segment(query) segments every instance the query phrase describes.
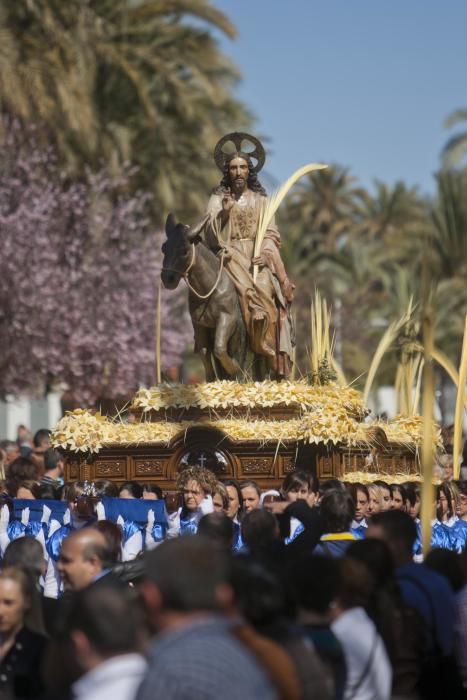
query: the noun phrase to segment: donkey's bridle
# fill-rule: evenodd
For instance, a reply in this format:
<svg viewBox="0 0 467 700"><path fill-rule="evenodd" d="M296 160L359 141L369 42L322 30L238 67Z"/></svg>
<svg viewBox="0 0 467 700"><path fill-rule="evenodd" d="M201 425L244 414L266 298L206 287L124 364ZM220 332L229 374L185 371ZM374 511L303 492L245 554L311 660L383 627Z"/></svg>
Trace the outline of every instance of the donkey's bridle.
<svg viewBox="0 0 467 700"><path fill-rule="evenodd" d="M223 268L224 257L226 252L225 248L222 249L219 269L215 283L211 290L207 294L203 295L199 294L192 286L189 281L188 276L195 263L196 257L196 246L193 242L189 242L192 247L192 254L190 262L184 272L180 273L180 271L174 269L163 267L160 273L167 272L174 272L178 274L183 278L189 289L197 298L202 300L210 297L216 289L220 280Z"/></svg>

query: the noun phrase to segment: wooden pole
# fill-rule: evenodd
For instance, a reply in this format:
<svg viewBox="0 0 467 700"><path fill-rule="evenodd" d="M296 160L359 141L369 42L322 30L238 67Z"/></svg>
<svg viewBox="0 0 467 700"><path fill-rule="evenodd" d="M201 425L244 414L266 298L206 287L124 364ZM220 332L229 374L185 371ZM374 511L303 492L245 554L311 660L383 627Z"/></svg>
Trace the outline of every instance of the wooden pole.
<svg viewBox="0 0 467 700"><path fill-rule="evenodd" d="M464 399L467 380L467 314L465 320L463 341L461 359L459 370L459 381L457 389L457 393L454 426L453 455L453 464L454 468L453 475L455 480L460 479L460 456L462 449L462 433L464 413Z"/></svg>

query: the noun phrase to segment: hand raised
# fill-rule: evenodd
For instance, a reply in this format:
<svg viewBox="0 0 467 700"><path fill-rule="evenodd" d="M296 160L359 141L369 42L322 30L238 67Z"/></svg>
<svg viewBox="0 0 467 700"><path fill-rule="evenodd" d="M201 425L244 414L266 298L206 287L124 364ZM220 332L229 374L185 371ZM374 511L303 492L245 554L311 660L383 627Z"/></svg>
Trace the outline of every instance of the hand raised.
<svg viewBox="0 0 467 700"><path fill-rule="evenodd" d="M235 200L233 196L232 195L230 190L227 190L224 195L222 199L222 208L224 212L229 212L232 208L235 202Z"/></svg>

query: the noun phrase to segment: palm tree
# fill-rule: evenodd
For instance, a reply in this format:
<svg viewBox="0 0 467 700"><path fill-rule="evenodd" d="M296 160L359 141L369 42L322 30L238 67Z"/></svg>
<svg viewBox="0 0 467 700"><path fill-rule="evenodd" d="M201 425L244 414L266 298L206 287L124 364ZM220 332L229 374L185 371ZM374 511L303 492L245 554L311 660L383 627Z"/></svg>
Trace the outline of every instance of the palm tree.
<svg viewBox="0 0 467 700"><path fill-rule="evenodd" d="M437 286L435 298L439 321L437 334L444 349L454 360L459 352L459 347L463 332L463 321L467 308L467 170L452 172L442 172L437 176L438 186L438 195L432 210L432 219L433 227L430 243L431 255L429 259L430 274Z"/></svg>
<svg viewBox="0 0 467 700"><path fill-rule="evenodd" d="M442 155L443 161L445 166L451 166L458 165L467 153L467 131L463 131L451 137L443 148ZM467 108L455 110L445 121L445 128L451 128L459 123L467 122Z"/></svg>
<svg viewBox="0 0 467 700"><path fill-rule="evenodd" d="M206 0L95 0L84 3L80 0L28 0L28 2L3 3L0 9L0 105L2 112L28 122L36 122L43 138L55 144L64 163L78 174L87 166L94 167L104 160L115 172L127 161L140 167L136 185L153 191L155 211L165 211L176 204L183 213L198 210L213 182L212 148L224 130L248 126L251 117L243 106L232 97L232 87L239 73L220 52L211 30L215 29L232 38L236 32L229 19ZM187 16L194 17L195 23L186 21Z"/></svg>

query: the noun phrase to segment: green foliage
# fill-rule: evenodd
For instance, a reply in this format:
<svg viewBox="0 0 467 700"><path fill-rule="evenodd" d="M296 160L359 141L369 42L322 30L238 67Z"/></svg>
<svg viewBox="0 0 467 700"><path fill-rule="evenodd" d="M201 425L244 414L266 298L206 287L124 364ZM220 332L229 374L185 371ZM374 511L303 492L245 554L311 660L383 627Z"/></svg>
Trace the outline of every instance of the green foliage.
<svg viewBox="0 0 467 700"><path fill-rule="evenodd" d="M460 164L467 153L467 133L465 130L450 137L443 150L442 155L443 161L445 166L455 166ZM445 121L445 128L451 128L459 123L466 122L467 120L467 108L455 110Z"/></svg>
<svg viewBox="0 0 467 700"><path fill-rule="evenodd" d="M304 179L285 202L279 217L284 243L285 257L290 276L297 285L295 308L299 341L298 356L300 366L306 367L306 358L301 348L309 334L307 312L310 299L316 286L330 302L336 339L336 357L348 378L359 377L362 385L376 346L386 327L404 313L412 297L416 306L415 320L420 314L424 295L423 280L429 279L436 319L435 342L458 364L464 317L467 309L467 171L440 173L437 178L438 192L433 202L421 197L416 190L398 182L392 187L377 181L372 192L361 188L346 168L335 166ZM391 353L384 358L377 381L393 384L398 353Z"/></svg>
<svg viewBox="0 0 467 700"><path fill-rule="evenodd" d="M103 161L117 173L126 161L140 167L135 186L153 193L156 218L160 223L169 209L176 209L179 217L195 217L205 205L206 195L216 178L211 152L219 137L228 130L248 126L252 119L244 106L232 97L232 88L239 76L237 70L219 50L213 29L233 38L236 32L230 21L207 0L90 0L30 0L0 4L0 110L27 122L38 122L44 142L53 142L67 168L78 177L89 166L96 170Z"/></svg>

